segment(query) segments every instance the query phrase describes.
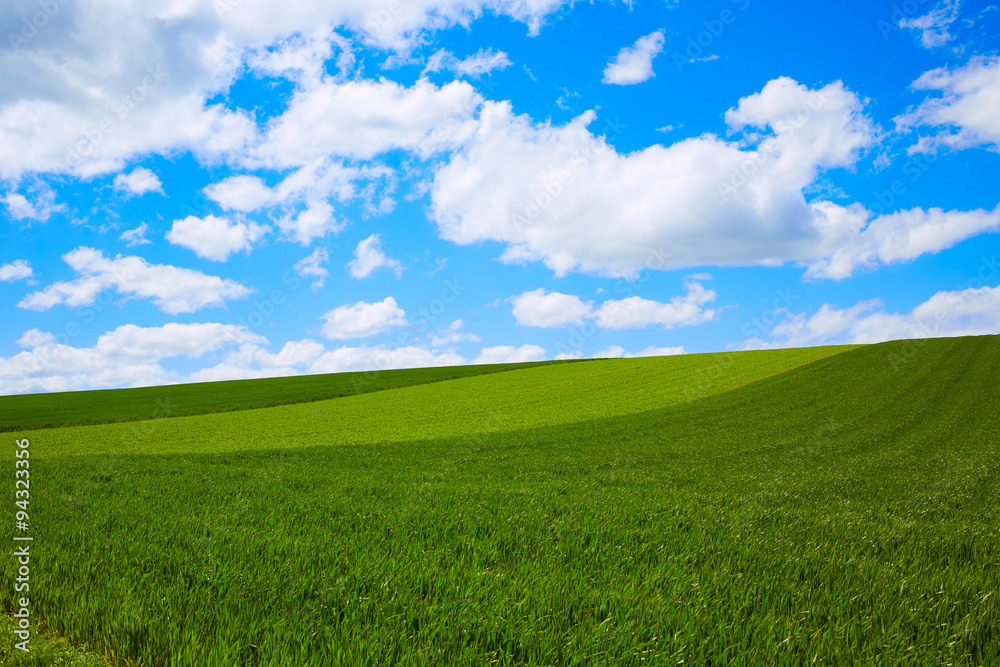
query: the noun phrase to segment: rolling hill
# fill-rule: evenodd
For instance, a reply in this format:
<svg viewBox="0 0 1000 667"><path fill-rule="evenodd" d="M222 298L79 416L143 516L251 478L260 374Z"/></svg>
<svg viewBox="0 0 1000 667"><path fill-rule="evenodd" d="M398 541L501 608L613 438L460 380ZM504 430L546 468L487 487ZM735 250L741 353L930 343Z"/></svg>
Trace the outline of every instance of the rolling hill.
<svg viewBox="0 0 1000 667"><path fill-rule="evenodd" d="M124 421L122 411L75 412L73 419L114 422L12 431L8 437L31 440L32 612L72 643L98 646L112 664L186 665L683 664L988 664L1000 660L997 490L1000 470L1000 337L930 339L900 363L899 343L539 365L414 382L386 376L384 389L317 400L321 379L297 380L309 403L261 392L242 410L231 396L211 404L231 411ZM15 559L0 560L4 608L14 610ZM4 423L59 423L42 410ZM14 488L13 446L0 466ZM14 400L1 398L5 419ZM212 394L207 384L188 396Z"/></svg>

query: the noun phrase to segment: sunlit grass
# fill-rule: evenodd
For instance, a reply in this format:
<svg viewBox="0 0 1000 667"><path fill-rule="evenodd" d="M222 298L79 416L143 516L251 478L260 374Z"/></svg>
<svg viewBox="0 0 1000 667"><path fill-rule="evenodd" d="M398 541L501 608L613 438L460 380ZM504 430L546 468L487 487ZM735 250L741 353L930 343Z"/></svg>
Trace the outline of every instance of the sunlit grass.
<svg viewBox="0 0 1000 667"><path fill-rule="evenodd" d="M411 419L366 438L354 397L313 404L155 422L141 452L113 454L122 424L32 432L32 520L37 560L31 569L33 610L73 642L101 645L122 664L233 665L643 664L995 664L1000 658L997 593L1000 546L996 502L1000 476L1000 339L986 337L931 341L897 370L887 360L891 344L852 349L808 363L789 350L785 373L748 369L768 355L737 356L731 364L704 383L684 359L594 362L529 370L449 382L381 393L382 402L360 403L386 421ZM457 397L452 427L418 415ZM640 376L617 379L644 395L614 395L615 372ZM14 576L11 558L0 562L5 592ZM586 405L588 391L607 398L605 407ZM662 407L644 409L657 388ZM692 385L708 396L689 402ZM239 448L217 442L224 437L241 441ZM12 489L12 465L2 471Z"/></svg>

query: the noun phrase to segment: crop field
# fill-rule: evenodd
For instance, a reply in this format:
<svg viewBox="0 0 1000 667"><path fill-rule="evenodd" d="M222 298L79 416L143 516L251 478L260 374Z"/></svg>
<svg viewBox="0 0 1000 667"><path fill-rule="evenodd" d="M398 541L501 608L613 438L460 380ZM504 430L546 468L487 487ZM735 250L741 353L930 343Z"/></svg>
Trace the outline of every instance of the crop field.
<svg viewBox="0 0 1000 667"><path fill-rule="evenodd" d="M550 364L577 363L573 361L543 361L518 364L495 364L343 373L320 375L284 377L137 388L21 395L2 397L3 411L0 415L0 431L20 431L71 425L134 421L159 417L223 412L314 401L470 376Z"/></svg>
<svg viewBox="0 0 1000 667"><path fill-rule="evenodd" d="M1000 664L1000 372L1000 336L925 340L903 359L897 354L902 343L526 365L495 372L381 373L368 378L378 390L356 392L343 376L300 378L268 398L265 383L240 406L238 394L213 384L124 391L87 416L82 394L65 420L52 398L34 397L31 418L15 414L25 397L0 398L8 445L0 451L0 476L14 490L14 439L31 440L32 612L58 640L87 649L111 665L469 665ZM113 403L143 405L162 396L169 391L177 415L131 421ZM16 559L0 559L4 612L15 610Z"/></svg>

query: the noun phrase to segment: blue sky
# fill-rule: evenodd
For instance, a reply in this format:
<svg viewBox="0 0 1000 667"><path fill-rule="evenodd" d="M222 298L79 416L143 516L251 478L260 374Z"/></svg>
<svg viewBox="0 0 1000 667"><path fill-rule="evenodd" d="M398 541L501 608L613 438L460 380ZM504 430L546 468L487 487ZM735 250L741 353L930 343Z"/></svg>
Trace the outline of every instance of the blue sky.
<svg viewBox="0 0 1000 667"><path fill-rule="evenodd" d="M833 6L754 0L568 3L560 0L335 0L280 3L246 0L131 2L16 0L0 9L0 296L6 316L0 339L0 393L7 394L415 366L703 352L994 333L1000 331L1000 268L997 264L1000 158L1000 13L996 5L963 1L846 2Z"/></svg>

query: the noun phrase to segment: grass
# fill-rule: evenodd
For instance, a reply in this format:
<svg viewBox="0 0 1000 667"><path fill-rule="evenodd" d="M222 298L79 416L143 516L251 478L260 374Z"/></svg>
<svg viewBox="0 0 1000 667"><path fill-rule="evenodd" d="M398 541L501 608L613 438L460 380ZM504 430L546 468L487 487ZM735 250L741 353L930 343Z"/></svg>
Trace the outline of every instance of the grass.
<svg viewBox="0 0 1000 667"><path fill-rule="evenodd" d="M33 612L74 643L101 647L114 664L242 665L623 664L994 664L1000 659L997 492L1000 485L1000 338L930 340L902 366L888 362L894 344L821 351L788 351L559 365L258 411L155 420L155 431L132 453L120 453L121 424L45 430L27 434L32 440ZM14 575L12 559L2 559L0 577L9 592ZM364 429L351 425L382 406ZM10 455L1 470L13 488ZM380 419L395 425L368 432Z"/></svg>
<svg viewBox="0 0 1000 667"><path fill-rule="evenodd" d="M733 388L851 348L834 346L827 347L597 361L577 364L529 365L516 371L458 378L446 382L400 387L391 391L347 396L330 400L224 413L115 423L99 428L80 426L18 433L18 437L32 438L43 432L44 456L90 455L113 456L129 453L218 453L295 446L344 445L410 441L437 437L473 435L628 414L694 399Z"/></svg>
<svg viewBox="0 0 1000 667"><path fill-rule="evenodd" d="M0 665L17 665L21 667L109 667L109 663L100 656L84 647L75 646L63 638L46 629L40 632L35 632L31 638L29 651L25 653L14 648L12 642L0 642ZM10 616L0 615L0 636L7 638L12 637L16 626Z"/></svg>
<svg viewBox="0 0 1000 667"><path fill-rule="evenodd" d="M533 366L575 363L571 360L534 362L527 364L495 364L358 372L199 383L137 388L0 396L0 432L22 431L66 426L136 421L159 417L215 413L308 402L492 373Z"/></svg>

